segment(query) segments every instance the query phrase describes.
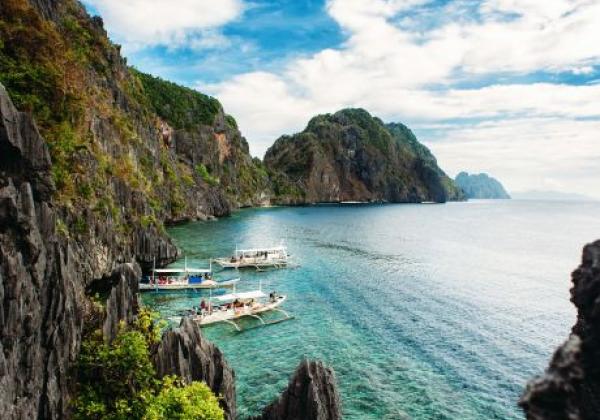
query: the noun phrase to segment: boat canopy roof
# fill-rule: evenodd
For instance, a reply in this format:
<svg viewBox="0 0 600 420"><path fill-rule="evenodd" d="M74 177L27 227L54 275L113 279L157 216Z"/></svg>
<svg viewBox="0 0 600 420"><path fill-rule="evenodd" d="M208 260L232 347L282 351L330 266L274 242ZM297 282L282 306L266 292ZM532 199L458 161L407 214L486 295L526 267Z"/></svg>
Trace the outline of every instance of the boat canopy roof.
<svg viewBox="0 0 600 420"><path fill-rule="evenodd" d="M255 299L263 297L266 297L266 294L259 290L244 292L227 294L214 297L218 300L222 302L232 301L238 299Z"/></svg>
<svg viewBox="0 0 600 420"><path fill-rule="evenodd" d="M155 273L207 273L211 273L212 271L211 269L207 269L185 268L181 267L183 268L171 268L153 269L152 271Z"/></svg>
<svg viewBox="0 0 600 420"><path fill-rule="evenodd" d="M257 248L249 249L236 249L236 253L246 253L267 252L283 252L286 250L285 246L281 245L280 246L272 247Z"/></svg>

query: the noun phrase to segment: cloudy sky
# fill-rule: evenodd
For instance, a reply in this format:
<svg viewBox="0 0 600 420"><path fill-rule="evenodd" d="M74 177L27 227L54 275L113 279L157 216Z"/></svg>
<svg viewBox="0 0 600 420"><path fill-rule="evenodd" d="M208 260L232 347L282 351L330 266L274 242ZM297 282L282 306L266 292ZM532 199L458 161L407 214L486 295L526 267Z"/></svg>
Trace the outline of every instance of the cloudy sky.
<svg viewBox="0 0 600 420"><path fill-rule="evenodd" d="M193 87L217 97L229 113L235 116L255 155L260 157L278 136L302 130L312 115L335 111L344 107L362 107L386 121L402 121L414 130L421 141L431 148L443 168L453 177L458 171L487 172L500 179L510 191L537 190L570 191L600 198L600 0L278 0L84 0L91 13L101 15L112 40L121 44L129 62L142 70Z"/></svg>

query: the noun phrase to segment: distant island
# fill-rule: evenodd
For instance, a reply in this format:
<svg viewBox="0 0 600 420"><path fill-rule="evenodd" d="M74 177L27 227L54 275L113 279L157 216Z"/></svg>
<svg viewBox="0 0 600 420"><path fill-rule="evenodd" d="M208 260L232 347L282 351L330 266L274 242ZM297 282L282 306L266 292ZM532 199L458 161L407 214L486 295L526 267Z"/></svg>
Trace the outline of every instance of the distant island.
<svg viewBox="0 0 600 420"><path fill-rule="evenodd" d="M523 200L535 200L558 201L595 201L595 199L591 197L581 194L566 192L555 191L547 190L531 190L529 191L515 192L512 194L513 198Z"/></svg>
<svg viewBox="0 0 600 420"><path fill-rule="evenodd" d="M264 164L270 173L274 188L275 199L283 204L295 204L350 201L369 202L442 202L465 199L462 192L438 165L432 153L418 141L410 129L401 123L384 124L381 119L371 115L363 109L344 109L332 114L319 115L312 118L302 133L281 136L265 154Z"/></svg>
<svg viewBox="0 0 600 420"><path fill-rule="evenodd" d="M476 174L469 174L463 171L458 174L455 179L456 184L463 190L468 199L510 199L510 196L500 182L494 178L484 173Z"/></svg>

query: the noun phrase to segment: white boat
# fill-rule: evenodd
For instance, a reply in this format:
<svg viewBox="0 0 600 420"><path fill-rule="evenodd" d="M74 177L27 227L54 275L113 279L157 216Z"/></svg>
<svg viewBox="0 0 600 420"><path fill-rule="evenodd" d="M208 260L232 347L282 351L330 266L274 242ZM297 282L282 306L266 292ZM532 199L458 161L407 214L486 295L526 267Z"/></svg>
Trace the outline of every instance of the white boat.
<svg viewBox="0 0 600 420"><path fill-rule="evenodd" d="M286 247L282 245L278 246L265 248L241 249L236 249L233 255L228 258L218 258L213 260L223 268L236 268L253 267L258 269L263 268L274 267L279 268L287 266L288 262L288 256Z"/></svg>
<svg viewBox="0 0 600 420"><path fill-rule="evenodd" d="M147 277L148 282L140 282L139 287L140 291L175 291L196 290L209 289L232 288L241 280L238 278L218 282L213 279L212 267L207 269L205 268L193 268L187 267L187 260L184 268L171 268L153 269L151 275Z"/></svg>
<svg viewBox="0 0 600 420"><path fill-rule="evenodd" d="M260 321L260 326L268 325L285 321L294 318L285 311L279 307L288 297L284 295L279 295L272 293L268 296L260 290L254 290L254 291L234 293L213 297L209 300L205 307L201 309L199 314L194 315L192 319L198 323L201 328L216 323L226 323L231 325L238 331L242 331L242 327L236 322L240 319L249 317L254 318ZM282 313L285 317L275 320L267 321L259 315L270 311L276 311Z"/></svg>

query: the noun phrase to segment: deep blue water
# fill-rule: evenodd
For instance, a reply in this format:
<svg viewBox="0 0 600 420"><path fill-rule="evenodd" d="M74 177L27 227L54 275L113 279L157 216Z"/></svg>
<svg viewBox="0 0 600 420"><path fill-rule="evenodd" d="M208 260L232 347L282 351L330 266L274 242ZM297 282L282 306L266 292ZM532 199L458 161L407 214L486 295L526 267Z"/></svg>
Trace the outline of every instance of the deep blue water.
<svg viewBox="0 0 600 420"><path fill-rule="evenodd" d="M275 244L284 239L299 268L265 272L243 271L239 290L256 289L260 280L265 291L273 290L290 295L284 308L296 316L295 320L237 334L228 326L215 326L202 331L222 349L236 373L240 417L255 413L279 394L302 357L321 359L335 369L341 390L345 419L503 419L524 418L516 403L527 379L542 372L555 348L566 338L576 314L569 300L570 272L578 265L582 246L600 236L600 203L513 201L477 201L439 205L381 205L325 206L245 210L216 222L194 222L168 230L188 257L188 263L200 263L211 257L228 255L236 244L246 246ZM199 304L198 295L145 296L145 302L167 316L174 316L179 309ZM224 279L233 273L219 273Z"/></svg>

